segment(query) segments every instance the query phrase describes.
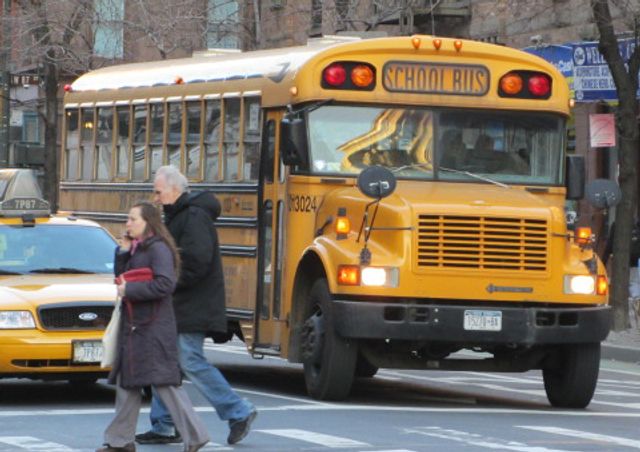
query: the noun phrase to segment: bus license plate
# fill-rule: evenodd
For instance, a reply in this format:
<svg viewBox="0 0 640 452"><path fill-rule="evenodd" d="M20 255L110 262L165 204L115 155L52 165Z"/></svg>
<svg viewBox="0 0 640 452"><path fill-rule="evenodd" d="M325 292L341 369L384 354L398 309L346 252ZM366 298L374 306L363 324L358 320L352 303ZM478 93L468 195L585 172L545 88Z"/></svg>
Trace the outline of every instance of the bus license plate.
<svg viewBox="0 0 640 452"><path fill-rule="evenodd" d="M77 340L72 342L73 348L73 363L98 363L102 360L103 354L103 346L101 341L94 340L90 341Z"/></svg>
<svg viewBox="0 0 640 452"><path fill-rule="evenodd" d="M502 315L501 311L471 310L465 310L464 315L464 330L487 331L501 331L502 327Z"/></svg>

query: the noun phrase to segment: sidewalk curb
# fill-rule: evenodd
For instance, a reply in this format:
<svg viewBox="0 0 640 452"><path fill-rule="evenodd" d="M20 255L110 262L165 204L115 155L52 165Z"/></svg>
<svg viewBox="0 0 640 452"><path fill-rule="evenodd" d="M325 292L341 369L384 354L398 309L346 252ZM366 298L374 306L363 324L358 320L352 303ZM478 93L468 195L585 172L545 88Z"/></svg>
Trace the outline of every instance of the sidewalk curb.
<svg viewBox="0 0 640 452"><path fill-rule="evenodd" d="M635 363L640 363L640 349L636 348L607 344L606 342L601 344L601 358L624 362Z"/></svg>

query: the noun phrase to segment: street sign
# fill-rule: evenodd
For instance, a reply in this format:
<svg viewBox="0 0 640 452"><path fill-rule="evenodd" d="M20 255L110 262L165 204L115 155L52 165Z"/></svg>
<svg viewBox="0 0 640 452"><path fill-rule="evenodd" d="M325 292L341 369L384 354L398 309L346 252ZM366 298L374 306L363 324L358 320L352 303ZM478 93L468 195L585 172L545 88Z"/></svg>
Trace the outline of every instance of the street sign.
<svg viewBox="0 0 640 452"><path fill-rule="evenodd" d="M575 97L577 101L602 100L617 100L616 88L612 77L604 57L598 50L598 42L581 42L571 44L573 53ZM634 39L618 40L619 50L624 61L627 62L635 47ZM640 89L636 95L640 98Z"/></svg>
<svg viewBox="0 0 640 452"><path fill-rule="evenodd" d="M614 147L616 144L616 135L614 114L609 113L607 114L589 114L590 145L592 148L605 147Z"/></svg>

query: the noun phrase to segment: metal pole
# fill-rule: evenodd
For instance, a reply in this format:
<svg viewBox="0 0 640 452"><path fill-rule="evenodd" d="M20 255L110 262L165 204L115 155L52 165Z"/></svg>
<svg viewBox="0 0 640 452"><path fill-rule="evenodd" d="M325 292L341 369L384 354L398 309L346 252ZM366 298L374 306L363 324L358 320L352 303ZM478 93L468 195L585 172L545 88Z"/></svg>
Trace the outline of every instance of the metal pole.
<svg viewBox="0 0 640 452"><path fill-rule="evenodd" d="M9 141L10 135L9 131L10 123L10 81L9 62L11 55L11 47L12 43L11 28L10 22L11 18L11 0L3 0L3 7L2 46L2 50L0 54L1 82L1 97L0 99L2 103L0 125L0 167L5 167L9 166Z"/></svg>

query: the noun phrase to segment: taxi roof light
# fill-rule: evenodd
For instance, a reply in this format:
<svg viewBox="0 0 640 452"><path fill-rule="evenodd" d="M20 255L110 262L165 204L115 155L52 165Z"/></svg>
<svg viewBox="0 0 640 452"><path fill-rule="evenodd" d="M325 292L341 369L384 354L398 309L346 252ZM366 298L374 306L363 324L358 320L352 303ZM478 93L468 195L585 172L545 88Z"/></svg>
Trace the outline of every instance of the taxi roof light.
<svg viewBox="0 0 640 452"><path fill-rule="evenodd" d="M27 169L0 169L0 182L5 183L7 188L4 191L4 195L0 200L0 216L7 217L19 217L26 218L26 223L32 223L31 218L48 216L51 214L49 203L42 198L42 194L33 170Z"/></svg>

